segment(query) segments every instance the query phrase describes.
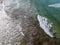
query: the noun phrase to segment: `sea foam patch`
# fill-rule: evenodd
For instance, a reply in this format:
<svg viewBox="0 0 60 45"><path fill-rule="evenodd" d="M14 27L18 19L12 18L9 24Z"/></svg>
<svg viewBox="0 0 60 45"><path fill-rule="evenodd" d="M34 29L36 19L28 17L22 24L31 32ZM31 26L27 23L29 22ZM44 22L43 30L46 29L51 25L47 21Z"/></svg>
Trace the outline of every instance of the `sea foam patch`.
<svg viewBox="0 0 60 45"><path fill-rule="evenodd" d="M53 32L50 32L52 26L52 22L50 25L48 22L47 18L43 17L39 15L37 15L37 18L39 22L40 26L44 31L45 33L51 37L54 37L52 33Z"/></svg>

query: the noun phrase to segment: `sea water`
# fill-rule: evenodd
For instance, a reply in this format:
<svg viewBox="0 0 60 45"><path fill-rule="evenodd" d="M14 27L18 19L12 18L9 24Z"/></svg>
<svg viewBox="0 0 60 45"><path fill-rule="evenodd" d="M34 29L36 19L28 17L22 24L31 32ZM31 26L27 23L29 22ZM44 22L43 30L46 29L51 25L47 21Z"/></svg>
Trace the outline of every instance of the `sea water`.
<svg viewBox="0 0 60 45"><path fill-rule="evenodd" d="M35 7L39 15L47 18L49 22L52 22L53 23L52 28L52 30L54 34L57 38L60 38L60 0L31 0L32 5Z"/></svg>

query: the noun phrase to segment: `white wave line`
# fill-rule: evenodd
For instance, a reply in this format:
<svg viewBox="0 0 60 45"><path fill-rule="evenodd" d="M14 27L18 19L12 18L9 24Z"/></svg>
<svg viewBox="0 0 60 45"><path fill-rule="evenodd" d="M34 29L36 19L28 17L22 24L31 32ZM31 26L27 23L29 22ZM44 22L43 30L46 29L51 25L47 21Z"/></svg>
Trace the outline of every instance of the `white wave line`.
<svg viewBox="0 0 60 45"><path fill-rule="evenodd" d="M50 7L60 8L60 3L56 3L58 4L51 4L47 6Z"/></svg>

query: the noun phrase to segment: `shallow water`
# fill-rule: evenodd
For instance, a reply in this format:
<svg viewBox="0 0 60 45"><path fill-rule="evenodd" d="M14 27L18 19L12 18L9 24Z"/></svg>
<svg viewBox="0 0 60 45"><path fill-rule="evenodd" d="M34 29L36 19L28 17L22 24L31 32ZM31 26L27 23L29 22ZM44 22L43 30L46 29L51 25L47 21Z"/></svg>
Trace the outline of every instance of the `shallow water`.
<svg viewBox="0 0 60 45"><path fill-rule="evenodd" d="M49 36L46 35L46 33L44 33L44 31L39 27L38 22L35 19L32 18L33 16L32 15L34 15L34 17L36 12L35 11L33 7L31 7L31 5L30 5L31 3L29 3L29 0L7 0L7 1L6 0L3 0L6 1L5 4L6 7L4 8L4 10L2 10L0 13L2 16L0 16L0 45L19 45L22 44L22 45L44 45L44 44L47 44L50 45L51 43L54 43L52 45L55 45L55 41L53 39L49 38ZM13 3L12 1L18 1ZM7 6L7 1L9 2ZM21 41L21 38L23 41ZM24 37L24 39L22 39ZM18 4L18 3L20 3ZM21 4L23 4L21 5ZM25 34L27 34L25 35ZM37 41L37 40L39 40ZM21 42L23 42L21 43ZM3 4L4 4L4 3ZM19 4L20 4L20 5ZM0 9L1 10L1 9ZM27 38L27 39L26 39ZM45 42L46 42L46 43ZM23 43L23 44L22 43ZM25 44L24 44L25 43Z"/></svg>

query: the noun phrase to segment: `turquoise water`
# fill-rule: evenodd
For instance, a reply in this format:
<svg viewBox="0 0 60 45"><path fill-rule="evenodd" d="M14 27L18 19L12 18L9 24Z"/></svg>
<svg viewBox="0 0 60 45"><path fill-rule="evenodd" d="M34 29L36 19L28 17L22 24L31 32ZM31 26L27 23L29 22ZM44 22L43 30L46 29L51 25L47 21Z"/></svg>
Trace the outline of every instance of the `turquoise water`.
<svg viewBox="0 0 60 45"><path fill-rule="evenodd" d="M32 5L36 8L37 12L42 16L44 16L48 18L49 20L49 22L53 22L53 26L52 29L54 33L57 38L60 38L60 8L48 7L48 5L59 3L60 3L60 0L31 0Z"/></svg>

